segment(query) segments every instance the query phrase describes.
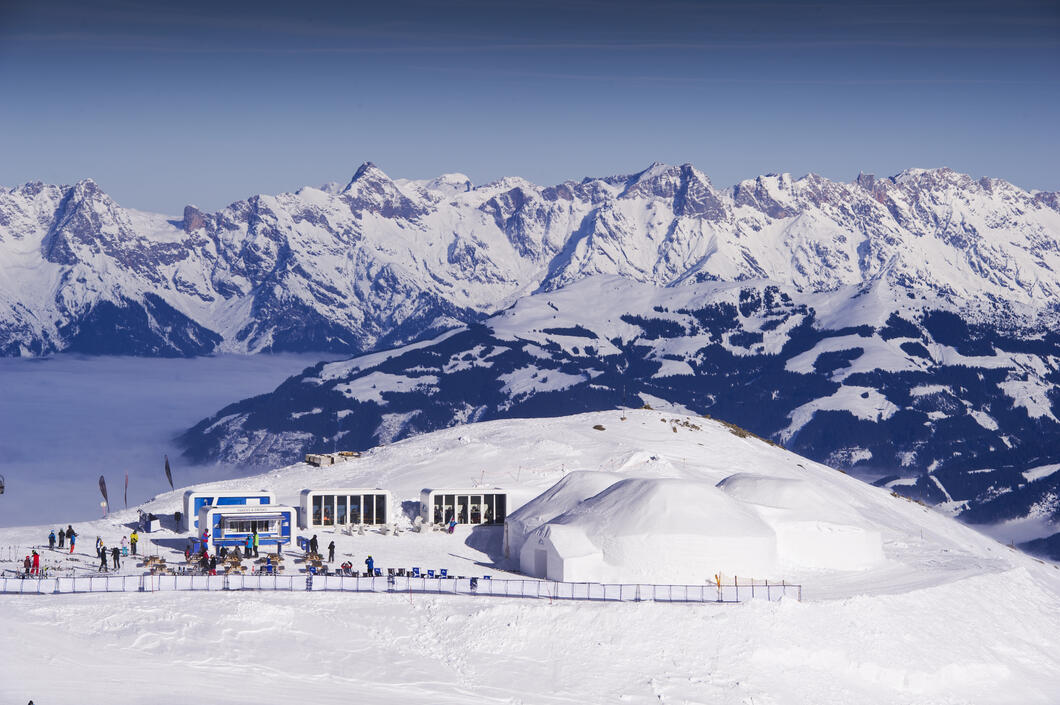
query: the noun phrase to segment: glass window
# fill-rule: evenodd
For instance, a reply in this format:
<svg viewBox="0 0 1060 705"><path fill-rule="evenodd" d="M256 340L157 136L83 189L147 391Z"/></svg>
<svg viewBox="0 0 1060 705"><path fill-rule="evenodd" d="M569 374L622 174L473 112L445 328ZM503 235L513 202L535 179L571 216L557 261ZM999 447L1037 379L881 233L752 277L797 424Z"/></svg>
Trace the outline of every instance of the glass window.
<svg viewBox="0 0 1060 705"><path fill-rule="evenodd" d="M506 495L502 494L496 494L496 512L494 520L497 523L503 523L506 517Z"/></svg>
<svg viewBox="0 0 1060 705"><path fill-rule="evenodd" d="M494 518L496 515L496 506L495 495L491 494L484 495L485 510L484 511L483 523L493 523Z"/></svg>
<svg viewBox="0 0 1060 705"><path fill-rule="evenodd" d="M457 522L461 524L468 524L468 511L469 497L466 495L461 495L457 497Z"/></svg>
<svg viewBox="0 0 1060 705"><path fill-rule="evenodd" d="M323 526L330 526L334 525L334 503L335 495L325 495L323 498Z"/></svg>
<svg viewBox="0 0 1060 705"><path fill-rule="evenodd" d="M478 495L472 495L470 498L471 507L470 508L470 524L478 524L482 523L482 496Z"/></svg>
<svg viewBox="0 0 1060 705"><path fill-rule="evenodd" d="M455 517L455 508L456 502L455 495L447 494L445 497L444 512L445 510L445 522L447 523Z"/></svg>
<svg viewBox="0 0 1060 705"><path fill-rule="evenodd" d="M360 495L349 496L350 504L350 520L351 524L358 524L362 523L361 503L361 499Z"/></svg>
<svg viewBox="0 0 1060 705"><path fill-rule="evenodd" d="M336 496L336 516L338 525L345 525L347 522L347 512L348 496Z"/></svg>
<svg viewBox="0 0 1060 705"><path fill-rule="evenodd" d="M376 519L376 523L381 524L385 524L387 520L386 505L386 496L382 494L377 494L375 497Z"/></svg>
<svg viewBox="0 0 1060 705"><path fill-rule="evenodd" d="M320 525L322 522L322 497L319 495L314 495L312 499L313 512L312 515L312 525Z"/></svg>
<svg viewBox="0 0 1060 705"><path fill-rule="evenodd" d="M432 523L436 524L440 524L444 522L444 495L434 495L433 502L433 516Z"/></svg>
<svg viewBox="0 0 1060 705"><path fill-rule="evenodd" d="M373 495L362 495L362 509L364 516L364 523L369 525L376 523L375 517Z"/></svg>

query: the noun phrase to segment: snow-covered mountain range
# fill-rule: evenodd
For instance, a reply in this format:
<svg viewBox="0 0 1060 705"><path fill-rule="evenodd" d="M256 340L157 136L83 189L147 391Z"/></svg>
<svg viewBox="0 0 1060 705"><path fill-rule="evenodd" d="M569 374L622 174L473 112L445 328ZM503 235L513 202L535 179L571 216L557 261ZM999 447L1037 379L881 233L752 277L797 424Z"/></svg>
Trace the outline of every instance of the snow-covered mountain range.
<svg viewBox="0 0 1060 705"><path fill-rule="evenodd" d="M675 408L726 420L823 463L857 472L912 497L947 506L973 523L1030 517L1060 520L1060 451L1060 337L1054 330L1007 329L967 322L938 299L910 298L884 286L812 294L764 281L699 284L662 288L611 276L590 278L555 291L534 295L486 321L443 334L434 340L310 368L270 393L228 406L183 435L192 457L274 465L315 449L364 448L464 422L499 418L555 416L582 411L646 405Z"/></svg>
<svg viewBox="0 0 1060 705"><path fill-rule="evenodd" d="M287 462L311 447L364 447L466 420L556 414L662 401L733 422L824 462L863 473L928 502L945 503L971 521L1058 515L1059 448L1060 196L939 169L913 169L883 180L863 174L849 184L814 176L768 175L719 190L695 167L654 165L639 173L540 187L514 177L476 187L460 174L424 181L395 180L366 162L347 184L248 199L211 214L188 205L181 219L123 209L90 180L66 188L33 183L0 192L0 354L33 355L65 350L89 353L168 355L292 350L367 353L414 341L413 346L316 369L289 381L271 395L233 405L189 431L183 438L192 456L265 464Z"/></svg>
<svg viewBox="0 0 1060 705"><path fill-rule="evenodd" d="M591 275L612 274L656 285L765 278L804 291L819 292L872 283L931 293L953 303L984 302L995 311L1024 307L1055 314L1060 300L1060 195L1025 191L998 179L976 179L945 169L909 170L887 180L863 175L851 184L810 176L768 175L719 190L695 167L654 165L640 173L541 187L514 177L474 188L465 176L449 174L430 181L395 180L366 162L345 187L304 188L294 193L255 196L210 214L188 205L179 219L122 208L90 179L68 187L31 183L0 191L0 355L36 355L65 350L88 353L151 355L193 355L221 351L334 351L359 353L479 320L534 291L549 291Z"/></svg>

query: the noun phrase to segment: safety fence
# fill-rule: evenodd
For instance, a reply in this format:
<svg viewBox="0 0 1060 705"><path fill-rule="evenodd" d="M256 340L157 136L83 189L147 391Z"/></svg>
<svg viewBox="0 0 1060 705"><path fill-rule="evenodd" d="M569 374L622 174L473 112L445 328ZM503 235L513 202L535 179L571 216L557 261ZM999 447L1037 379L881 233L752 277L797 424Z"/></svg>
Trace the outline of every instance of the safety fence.
<svg viewBox="0 0 1060 705"><path fill-rule="evenodd" d="M785 598L802 601L802 586L785 583L734 583L693 585L577 583L535 580L475 578L439 578L396 576L369 577L255 574L248 575L145 575L36 578L0 578L0 594L60 594L114 592L227 591L291 591L438 594L616 602L737 603L755 599L775 601Z"/></svg>

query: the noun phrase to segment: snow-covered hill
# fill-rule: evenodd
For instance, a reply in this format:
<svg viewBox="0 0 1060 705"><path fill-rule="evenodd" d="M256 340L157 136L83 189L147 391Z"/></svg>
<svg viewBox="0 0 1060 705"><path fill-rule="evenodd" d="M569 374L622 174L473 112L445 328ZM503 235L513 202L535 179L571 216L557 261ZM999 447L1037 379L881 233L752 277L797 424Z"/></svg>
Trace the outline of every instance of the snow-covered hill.
<svg viewBox="0 0 1060 705"><path fill-rule="evenodd" d="M594 274L613 274L658 285L765 278L805 291L820 292L872 283L903 291L925 291L952 302L986 301L1002 316L1012 303L1056 312L1060 294L1060 206L1056 193L1027 192L998 179L976 179L944 169L912 169L886 180L863 175L850 184L815 176L768 175L719 190L695 167L655 165L640 173L540 187L514 177L475 187L464 176L449 174L430 181L393 180L369 162L360 167L347 186L250 197L213 214L187 206L181 219L123 209L89 179L68 187L31 183L0 191L0 355L35 355L64 350L96 354L191 355L220 351L365 351L473 321L504 308L529 292L552 289Z"/></svg>
<svg viewBox="0 0 1060 705"><path fill-rule="evenodd" d="M944 298L899 295L882 285L811 294L767 282L707 283L661 288L616 277L597 277L523 299L506 312L426 342L315 367L287 381L272 393L230 405L191 429L182 437L192 458L254 464L281 464L315 449L364 448L467 421L570 414L579 411L661 404L729 421L814 459L888 485L909 496L949 508L971 522L986 523L1032 516L1047 522L1060 520L1056 495L1060 473L1043 472L1060 460L1060 336L1027 320L1015 329L980 323L967 311L962 318Z"/></svg>
<svg viewBox="0 0 1060 705"><path fill-rule="evenodd" d="M193 685L197 698L231 702L311 698L321 702L348 702L352 693L382 703L457 703L677 702L832 704L1052 703L1060 675L1060 570L1005 547L942 514L709 420L656 411L603 411L562 418L495 421L443 430L372 450L353 462L322 468L299 464L215 486L274 489L283 502L295 502L302 487L386 487L411 512L422 487L482 485L511 489L515 506L575 471L604 471L617 478L677 478L714 484L737 475L800 481L880 533L884 560L862 570L801 569L782 577L804 584L804 602L750 603L735 606L579 603L397 594L252 593L138 593L0 597L6 625L0 632L0 697L16 702L82 700L151 704ZM504 576L499 528L445 534L335 535L338 561L374 555L379 566L425 565ZM113 544L136 515L131 509L76 527L84 539L73 559L44 551L46 562L84 565L95 533ZM40 544L49 527L0 529L0 546ZM142 507L165 517L180 508L180 491L162 494ZM152 537L156 550L174 557L185 540L165 529ZM26 680L43 662L62 669L64 678ZM667 567L659 566L656 580L667 581ZM800 510L820 511L812 502Z"/></svg>

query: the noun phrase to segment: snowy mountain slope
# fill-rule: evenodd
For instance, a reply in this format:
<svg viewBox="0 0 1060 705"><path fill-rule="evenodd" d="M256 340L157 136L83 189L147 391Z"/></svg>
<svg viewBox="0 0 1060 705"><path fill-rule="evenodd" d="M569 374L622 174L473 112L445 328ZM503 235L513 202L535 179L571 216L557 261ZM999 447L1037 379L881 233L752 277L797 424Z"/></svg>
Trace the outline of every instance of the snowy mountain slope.
<svg viewBox="0 0 1060 705"><path fill-rule="evenodd" d="M1055 314L1060 296L1060 207L1056 193L1029 193L997 179L978 180L944 169L907 171L886 180L863 175L850 185L817 177L764 176L719 190L695 167L654 165L641 173L540 187L515 177L476 187L460 174L427 181L392 180L371 163L361 166L347 185L255 196L210 214L188 205L181 220L122 208L89 179L70 187L32 183L0 191L0 351L7 355L36 355L60 350L147 355L195 355L214 351L323 350L357 353L481 319L535 290L550 290L593 274L613 274L658 285L765 278L815 293L868 283L932 294L954 303L984 300L1003 313L1012 305L1026 305Z"/></svg>
<svg viewBox="0 0 1060 705"><path fill-rule="evenodd" d="M189 682L223 702L260 702L263 691L272 697L347 702L352 692L382 703L488 702L681 702L831 704L1051 703L1060 675L1060 571L1012 550L930 509L737 432L719 422L655 411L602 411L563 418L496 421L453 428L373 449L358 460L325 468L298 464L212 487L276 490L280 502L294 502L303 487L376 486L391 489L396 502L414 502L423 486L499 485L513 492L513 506L529 499L573 471L605 471L618 477L679 478L715 483L741 472L800 481L871 522L882 535L885 563L860 571L807 570L784 577L804 584L804 602L750 603L736 606L578 603L397 594L255 593L133 593L68 596L0 596L7 622L0 636L0 694L7 699L67 700L73 698L134 703L157 702L161 691L170 697ZM457 534L346 535L321 532L325 543L335 538L338 560L375 556L379 566L425 565L504 576L499 540L460 527ZM110 543L126 532L135 509L76 526L82 537L100 534ZM0 545L39 544L48 527L0 529ZM142 508L165 517L180 507L181 490L160 495ZM20 676L42 662L62 664L65 677L31 682ZM152 536L159 552L175 558L184 538L167 530ZM44 551L46 562L84 565L91 542L81 542L73 559ZM113 663L135 663L135 668L115 669Z"/></svg>
<svg viewBox="0 0 1060 705"><path fill-rule="evenodd" d="M280 464L317 449L364 448L464 422L500 418L566 415L580 411L662 404L729 421L812 458L890 485L899 492L932 503L945 503L970 521L989 522L1036 513L1051 521L1060 519L1055 497L1057 474L1029 478L1026 471L1060 461L1060 339L1054 330L978 325L953 313L945 300L896 296L884 286L811 295L768 282L708 283L660 288L616 277L597 277L523 299L503 313L428 342L314 367L288 380L270 394L231 404L181 437L191 457L252 464Z"/></svg>

